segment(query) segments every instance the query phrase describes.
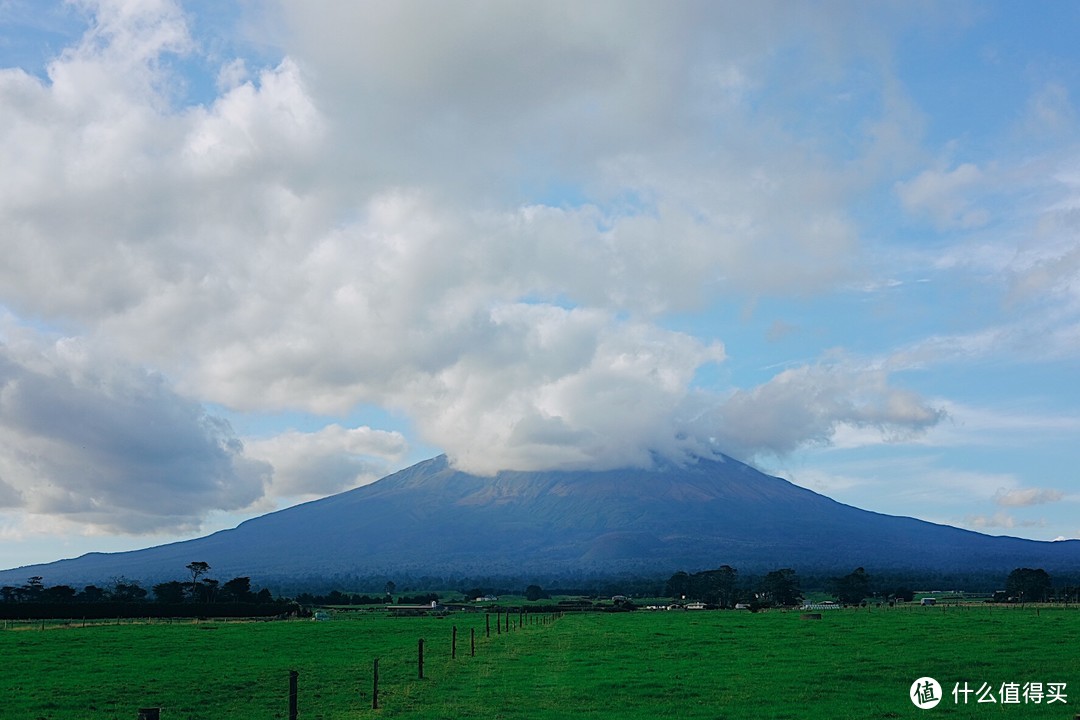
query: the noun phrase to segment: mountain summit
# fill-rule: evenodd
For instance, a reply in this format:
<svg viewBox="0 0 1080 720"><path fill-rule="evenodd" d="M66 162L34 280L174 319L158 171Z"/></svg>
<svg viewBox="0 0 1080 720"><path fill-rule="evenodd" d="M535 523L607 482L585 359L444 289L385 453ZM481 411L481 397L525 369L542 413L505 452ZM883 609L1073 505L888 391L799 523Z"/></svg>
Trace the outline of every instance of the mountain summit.
<svg viewBox="0 0 1080 720"><path fill-rule="evenodd" d="M724 456L678 465L659 460L653 468L600 471L501 472L490 478L454 471L444 455L420 463L363 487L246 521L234 529L188 541L122 553L93 553L74 559L0 572L0 583L23 582L28 575L43 575L46 584L97 582L119 575L144 580L175 578L191 560L207 561L220 578L246 574L254 579L388 575L487 576L629 572L666 573L731 565L741 569L849 570L855 567L933 571L1007 571L1021 566L1080 571L1080 541L1046 542L991 536L909 518L884 515L850 507Z"/></svg>

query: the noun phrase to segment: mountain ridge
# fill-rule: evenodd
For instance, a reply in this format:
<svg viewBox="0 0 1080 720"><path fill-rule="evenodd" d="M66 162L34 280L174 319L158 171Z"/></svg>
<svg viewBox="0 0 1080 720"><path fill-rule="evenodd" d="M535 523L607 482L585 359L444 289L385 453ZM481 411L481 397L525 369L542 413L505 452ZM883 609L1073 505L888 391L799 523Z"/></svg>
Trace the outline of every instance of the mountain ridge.
<svg viewBox="0 0 1080 720"><path fill-rule="evenodd" d="M47 584L98 582L117 575L147 581L177 578L190 560L208 561L217 577L277 578L394 575L506 575L526 573L669 573L679 569L691 571L727 564L747 569L849 570L857 566L932 571L1006 571L1023 566L1070 571L1080 570L1080 541L1046 542L999 536L859 509L763 473L732 458L720 455L679 465L662 462L653 467L592 471L501 472L492 477L479 477L455 470L444 455L429 459L361 487L254 518L205 537L121 553L92 553L76 558L0 571L0 583L23 582L28 575L41 575Z"/></svg>

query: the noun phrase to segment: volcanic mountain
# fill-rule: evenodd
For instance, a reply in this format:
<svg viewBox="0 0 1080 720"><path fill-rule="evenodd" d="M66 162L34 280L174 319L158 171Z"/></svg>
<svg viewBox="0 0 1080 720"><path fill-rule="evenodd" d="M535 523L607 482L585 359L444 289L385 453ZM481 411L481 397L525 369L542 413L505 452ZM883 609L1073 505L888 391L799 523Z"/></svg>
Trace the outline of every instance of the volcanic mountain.
<svg viewBox="0 0 1080 720"><path fill-rule="evenodd" d="M46 585L100 582L115 576L151 581L183 577L185 564L195 560L209 562L216 577L250 576L255 580L376 576L500 576L638 573L658 574L730 566L757 571L791 566L799 570L904 569L941 572L970 571L1006 572L1017 567L1041 567L1051 571L1080 571L1080 541L1044 542L986 535L909 518L884 515L845 505L721 455L680 465L658 460L652 468L600 471L502 472L491 478L457 472L442 455L356 489L259 517L206 537L132 552L84 555L78 558L0 572L0 584L19 584L32 575L43 575Z"/></svg>

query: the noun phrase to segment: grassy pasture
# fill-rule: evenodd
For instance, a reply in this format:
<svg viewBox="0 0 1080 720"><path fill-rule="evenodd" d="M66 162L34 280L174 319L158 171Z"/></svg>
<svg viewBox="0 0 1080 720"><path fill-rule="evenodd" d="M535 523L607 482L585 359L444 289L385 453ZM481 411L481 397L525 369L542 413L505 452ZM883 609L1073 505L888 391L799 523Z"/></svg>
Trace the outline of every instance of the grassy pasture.
<svg viewBox="0 0 1080 720"><path fill-rule="evenodd" d="M563 718L641 720L657 718L720 719L914 718L927 717L1071 720L1080 709L1080 611L1074 608L1006 608L985 606L827 611L821 621L801 621L799 612L642 612L623 614L570 614L549 625L532 625L496 636L484 638L484 615L459 613L448 618L390 618L378 613L338 614L332 622L164 623L64 627L29 624L0 632L0 717L13 720L135 719L138 707L161 706L163 720L286 718L289 669L300 671L300 720L359 718ZM972 694L967 705L953 703L952 685L966 681L973 690L986 681L998 696L1001 683L1066 683L1068 704L977 704ZM919 710L907 699L911 682L927 674L942 684L945 699L933 710ZM380 657L380 711L371 710L371 660ZM425 681L416 679L416 640L426 638ZM450 660L451 626L459 627L458 660ZM477 656L469 657L469 629L477 634Z"/></svg>

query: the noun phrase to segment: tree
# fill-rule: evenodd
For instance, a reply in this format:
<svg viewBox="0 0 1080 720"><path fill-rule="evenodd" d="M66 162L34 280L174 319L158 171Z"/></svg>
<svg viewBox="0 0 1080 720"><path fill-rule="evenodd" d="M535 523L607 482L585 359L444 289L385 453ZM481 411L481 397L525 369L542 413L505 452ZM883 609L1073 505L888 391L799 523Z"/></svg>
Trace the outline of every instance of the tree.
<svg viewBox="0 0 1080 720"><path fill-rule="evenodd" d="M799 578L793 569L786 568L769 572L761 582L760 590L767 603L778 606L790 606L800 604L803 598L801 591Z"/></svg>
<svg viewBox="0 0 1080 720"><path fill-rule="evenodd" d="M724 565L717 569L699 572L691 575L691 595L709 604L714 604L723 607L733 607L737 600L737 570L728 565Z"/></svg>
<svg viewBox="0 0 1080 720"><path fill-rule="evenodd" d="M549 597L540 586L534 584L527 587L525 593L526 600L531 601L535 601Z"/></svg>
<svg viewBox="0 0 1080 720"><path fill-rule="evenodd" d="M1052 587L1050 576L1043 569L1017 568L1010 573L1006 582L1006 592L1010 597L1014 597L1023 602L1045 602L1051 593Z"/></svg>
<svg viewBox="0 0 1080 720"><path fill-rule="evenodd" d="M676 600L683 599L690 593L690 576L684 571L678 571L670 577L665 586L664 596L670 597Z"/></svg>
<svg viewBox="0 0 1080 720"><path fill-rule="evenodd" d="M830 579L831 592L843 605L859 605L869 593L870 579L864 568L860 567L846 576Z"/></svg>
<svg viewBox="0 0 1080 720"><path fill-rule="evenodd" d="M190 573L192 578L191 583L191 595L193 600L197 600L199 595L197 585L198 578L206 574L211 569L208 563L200 561L193 561L185 566Z"/></svg>
<svg viewBox="0 0 1080 720"><path fill-rule="evenodd" d="M105 599L106 591L103 589L94 585L87 585L78 595L78 600L85 602L99 602Z"/></svg>
<svg viewBox="0 0 1080 720"><path fill-rule="evenodd" d="M152 589L158 602L175 604L183 602L186 588L185 584L179 581L174 580L152 586Z"/></svg>
<svg viewBox="0 0 1080 720"><path fill-rule="evenodd" d="M219 581L215 579L208 579L201 583L202 597L203 602L212 603L217 600Z"/></svg>
<svg viewBox="0 0 1080 720"><path fill-rule="evenodd" d="M728 565L724 565L717 569L688 574L683 571L676 572L667 582L664 594L677 600L690 598L725 607L732 607L738 599L737 580L737 570Z"/></svg>
<svg viewBox="0 0 1080 720"><path fill-rule="evenodd" d="M396 584L392 581L387 581L384 588L386 596L392 596L396 589Z"/></svg>
<svg viewBox="0 0 1080 720"><path fill-rule="evenodd" d="M127 582L123 577L115 579L112 594L112 599L121 602L132 602L141 600L145 598L147 594L147 590L143 588L135 581Z"/></svg>
<svg viewBox="0 0 1080 720"><path fill-rule="evenodd" d="M268 603L273 601L273 597L269 589L263 588L257 593L255 597L255 601L259 603Z"/></svg>
<svg viewBox="0 0 1080 720"><path fill-rule="evenodd" d="M221 589L221 596L224 601L241 602L251 602L253 598L251 587L250 577L236 577L224 583Z"/></svg>
<svg viewBox="0 0 1080 720"><path fill-rule="evenodd" d="M44 589L41 595L41 599L48 602L56 602L63 603L70 602L75 598L77 591L73 588L67 585L56 585Z"/></svg>
<svg viewBox="0 0 1080 720"><path fill-rule="evenodd" d="M911 602L914 598L914 590L907 586L898 586L888 594L888 595L898 601Z"/></svg>
<svg viewBox="0 0 1080 720"><path fill-rule="evenodd" d="M29 601L39 600L44 590L43 579L41 576L31 576L22 588L24 597Z"/></svg>

